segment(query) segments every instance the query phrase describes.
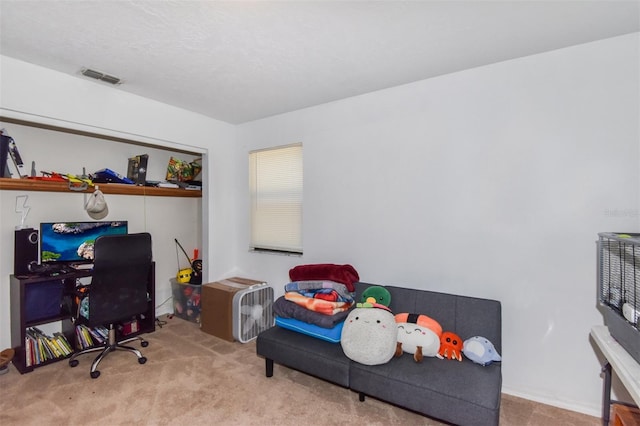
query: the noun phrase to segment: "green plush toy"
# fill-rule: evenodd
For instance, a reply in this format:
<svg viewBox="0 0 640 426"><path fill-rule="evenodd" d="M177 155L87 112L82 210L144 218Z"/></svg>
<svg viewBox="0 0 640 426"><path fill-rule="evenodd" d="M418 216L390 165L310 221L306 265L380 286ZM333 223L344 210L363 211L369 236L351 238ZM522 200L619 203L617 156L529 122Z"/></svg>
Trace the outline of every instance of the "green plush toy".
<svg viewBox="0 0 640 426"><path fill-rule="evenodd" d="M357 303L357 307L376 307L380 308L383 307L388 309L391 301L391 296L389 292L385 287L379 286L371 286L366 289L362 294L361 299L361 303Z"/></svg>

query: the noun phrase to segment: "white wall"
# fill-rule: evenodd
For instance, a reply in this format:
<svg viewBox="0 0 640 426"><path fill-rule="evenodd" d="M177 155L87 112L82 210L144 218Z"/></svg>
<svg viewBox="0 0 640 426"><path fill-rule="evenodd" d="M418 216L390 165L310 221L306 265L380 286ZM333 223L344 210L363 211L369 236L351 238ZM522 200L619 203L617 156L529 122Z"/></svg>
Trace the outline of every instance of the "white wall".
<svg viewBox="0 0 640 426"><path fill-rule="evenodd" d="M170 293L168 278L174 275L177 261L173 237L178 238L187 250L200 245L205 267L205 279L218 279L235 266L235 260L226 243L235 238L229 224L234 216L229 208L233 203L233 191L226 187L225 178L231 168L228 159L233 156L235 133L234 126L167 105L125 93L113 87L52 71L0 55L0 115L125 138L152 144L163 149L147 148L54 132L46 132L9 124L3 124L16 140L26 162L36 161L38 170L53 170L79 173L84 165L88 171L103 167L125 171L127 156L149 151L152 170L150 179L162 177L160 169L166 167L167 156L176 150L185 150L194 154L177 153L180 158L189 159L198 154L205 155L203 199L107 195L111 216L129 220L132 231L148 230L154 236L154 257L156 264L158 304L164 301ZM22 191L0 191L0 347L9 347L9 276L13 270L13 228L16 224L15 197ZM28 223L36 227L40 221L81 219L87 216L81 209L83 195L73 194L28 193L31 207ZM169 304L160 308L159 313L172 310ZM35 141L37 135L43 136Z"/></svg>
<svg viewBox="0 0 640 426"><path fill-rule="evenodd" d="M598 231L639 231L639 53L638 33L465 71L241 125L238 129L237 194L247 193L246 153L252 149L302 142L304 151L304 256L300 258L249 253L248 197L238 196L238 267L245 275L269 281L281 296L289 268L297 264L321 262L352 263L364 281L500 299L503 310L503 391L598 416L602 385L599 360L588 336L591 325L603 323L596 309L595 243Z"/></svg>

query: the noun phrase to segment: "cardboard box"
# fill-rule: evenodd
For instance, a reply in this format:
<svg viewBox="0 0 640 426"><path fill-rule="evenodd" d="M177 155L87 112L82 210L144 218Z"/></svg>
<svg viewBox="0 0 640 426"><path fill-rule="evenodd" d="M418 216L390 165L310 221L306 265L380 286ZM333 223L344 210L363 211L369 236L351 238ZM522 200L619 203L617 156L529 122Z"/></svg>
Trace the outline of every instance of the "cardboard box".
<svg viewBox="0 0 640 426"><path fill-rule="evenodd" d="M250 279L235 277L219 281L202 285L201 304L201 330L207 333L232 342L235 340L233 336L233 299L235 294L239 291L245 290L253 285L265 283L262 281L258 281Z"/></svg>

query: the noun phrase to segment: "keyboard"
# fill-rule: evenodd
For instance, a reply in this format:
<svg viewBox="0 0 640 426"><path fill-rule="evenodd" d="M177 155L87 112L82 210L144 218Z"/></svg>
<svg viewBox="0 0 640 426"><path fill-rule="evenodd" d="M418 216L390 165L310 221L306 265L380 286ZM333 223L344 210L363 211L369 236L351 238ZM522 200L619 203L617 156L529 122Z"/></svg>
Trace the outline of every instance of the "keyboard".
<svg viewBox="0 0 640 426"><path fill-rule="evenodd" d="M88 270L93 269L93 264L91 263L86 263L84 264L78 264L73 266L74 269L79 270Z"/></svg>

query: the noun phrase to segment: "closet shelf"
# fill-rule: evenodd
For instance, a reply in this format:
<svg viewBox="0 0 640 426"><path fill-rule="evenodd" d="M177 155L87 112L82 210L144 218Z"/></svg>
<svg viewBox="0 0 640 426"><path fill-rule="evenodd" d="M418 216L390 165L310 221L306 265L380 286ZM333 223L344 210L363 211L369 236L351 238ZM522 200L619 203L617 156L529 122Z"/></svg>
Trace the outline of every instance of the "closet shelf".
<svg viewBox="0 0 640 426"><path fill-rule="evenodd" d="M198 190L192 190L141 186L112 183L101 183L96 184L103 193L108 194L136 195L151 196L182 197L188 197L195 198L202 197L202 191ZM92 193L95 187L90 187L83 191L73 191L69 189L67 182L60 182L24 179L0 178L0 190L37 191L49 192L86 193Z"/></svg>

